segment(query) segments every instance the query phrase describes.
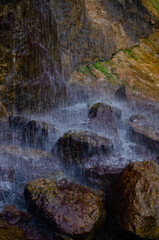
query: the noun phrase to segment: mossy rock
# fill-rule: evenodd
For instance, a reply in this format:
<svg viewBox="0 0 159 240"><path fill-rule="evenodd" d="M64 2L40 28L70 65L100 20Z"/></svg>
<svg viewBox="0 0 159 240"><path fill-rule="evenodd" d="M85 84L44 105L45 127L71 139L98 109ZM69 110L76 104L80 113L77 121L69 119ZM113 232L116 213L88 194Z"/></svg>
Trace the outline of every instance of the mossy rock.
<svg viewBox="0 0 159 240"><path fill-rule="evenodd" d="M56 181L48 179L38 179L31 182L27 183L24 192L27 205L29 212L36 214L40 214L45 218L49 219L50 224L52 225L55 230L65 235L67 235L76 239L92 239L94 231L101 227L102 224L104 223L106 214L103 202L101 199L100 195L95 192L89 188L66 180Z"/></svg>
<svg viewBox="0 0 159 240"><path fill-rule="evenodd" d="M136 162L129 165L126 168L119 176L111 187L110 192L110 204L111 210L116 219L118 224L121 229L135 234L142 238L151 239L159 239L159 166L156 162L150 161L144 161L142 162Z"/></svg>

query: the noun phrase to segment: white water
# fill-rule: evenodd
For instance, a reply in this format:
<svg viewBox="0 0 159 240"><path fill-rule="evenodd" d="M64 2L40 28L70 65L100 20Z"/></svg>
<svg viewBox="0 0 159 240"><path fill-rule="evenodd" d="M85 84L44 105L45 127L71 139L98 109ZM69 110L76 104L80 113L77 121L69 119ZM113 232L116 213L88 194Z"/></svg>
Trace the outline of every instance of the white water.
<svg viewBox="0 0 159 240"><path fill-rule="evenodd" d="M119 102L103 99L98 98L92 101L82 102L75 103L71 105L50 110L49 112L42 115L32 115L24 116L32 120L44 121L54 126L58 129L58 134L53 137L50 131L48 142L44 144L44 148L49 152L50 152L53 146L60 136L62 136L66 131L70 130L89 130L88 124L88 111L90 107L96 102L104 102L112 106L119 108L122 112L121 120L118 123L118 131L122 145L120 148L108 157L100 156L92 158L92 166L97 166L101 168L109 168L113 173L113 169L122 169L126 167L129 163L136 161L148 160L152 160L155 156L151 155L153 154L143 146L130 142L126 137L126 132L128 125L128 119L136 112L128 107L126 102L119 103ZM4 168L10 169L14 169L13 177L10 181L7 171L6 175L2 176L0 180L0 189L2 193L2 196L0 200L0 208L8 204L15 204L22 209L24 206L23 191L26 182L36 178L43 177L48 175L53 172L54 168L54 162L47 158L43 160L27 154L26 157L19 154L13 156L9 154L0 154L0 166L2 169L2 173ZM9 145L15 145L19 146L19 142L17 140L17 133L15 130L13 140ZM111 137L106 135L105 135L104 131L100 131L95 127L91 130L99 135L107 137ZM3 145L8 145L8 142L4 140ZM89 169L88 163L85 163L85 167ZM140 113L147 113L144 109ZM81 173L84 173L81 168ZM58 159L55 161L58 162Z"/></svg>

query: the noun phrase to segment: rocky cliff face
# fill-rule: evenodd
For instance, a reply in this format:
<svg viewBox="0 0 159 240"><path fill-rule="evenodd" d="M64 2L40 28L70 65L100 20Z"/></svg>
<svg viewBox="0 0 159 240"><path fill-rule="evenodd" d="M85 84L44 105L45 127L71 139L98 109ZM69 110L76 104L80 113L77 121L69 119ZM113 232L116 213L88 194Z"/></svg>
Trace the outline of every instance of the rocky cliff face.
<svg viewBox="0 0 159 240"><path fill-rule="evenodd" d="M159 5L157 1L151 1L143 0L141 5L141 1L133 1L133 5L130 1L115 1L107 1L103 1L103 7L111 12L114 22L120 22L129 38L133 35L138 42L135 47L130 40L128 42L132 44L127 47L125 41L122 42L126 49L123 47L107 61L98 61L78 67L72 74L69 82L87 86L99 91L103 90L105 92L111 95L110 97L114 97L114 92L121 86L125 85L126 91L127 99L143 99L152 101L158 104L159 98L159 72L158 67L159 63L158 59L159 49L159 41L158 43L159 35L158 27L159 19ZM117 44L120 45L120 41L116 41ZM153 29L153 33L149 34Z"/></svg>
<svg viewBox="0 0 159 240"><path fill-rule="evenodd" d="M38 0L33 2L22 0L11 3L3 2L0 6L0 30L1 34L0 45L0 69L1 85L3 85L3 102L9 106L10 102L15 103L19 111L20 110L27 107L32 108L38 107L40 102L46 107L49 103L51 97L56 95L56 91L58 91L61 78L61 67L59 51L57 40L57 28L55 20L48 1L44 1Z"/></svg>
<svg viewBox="0 0 159 240"><path fill-rule="evenodd" d="M1 35L0 44L0 91L5 105L9 105L13 102L19 110L26 108L33 109L49 107L53 103L59 98L60 92L64 93L64 86L63 79L68 80L72 71L82 65L96 62L100 60L108 60L115 54L121 50L131 48L140 44L139 37L147 37L158 23L158 16L152 5L146 1L137 0L133 1L129 0L109 0L105 1L101 0L71 0L61 1L39 0L33 1L20 0L11 2L7 1L3 1L0 5L0 31Z"/></svg>
<svg viewBox="0 0 159 240"><path fill-rule="evenodd" d="M86 0L74 1L70 0L64 1L58 0L60 1L53 1L52 5L57 26L58 38L60 45L60 49L62 58L63 70L65 76L68 76L72 70L76 68L80 65L94 62L98 60L105 60L111 58L113 54L122 49L133 47L139 44L139 37L146 37L152 32L153 18L144 6L140 0L136 1L122 1L116 0L112 1L94 0Z"/></svg>

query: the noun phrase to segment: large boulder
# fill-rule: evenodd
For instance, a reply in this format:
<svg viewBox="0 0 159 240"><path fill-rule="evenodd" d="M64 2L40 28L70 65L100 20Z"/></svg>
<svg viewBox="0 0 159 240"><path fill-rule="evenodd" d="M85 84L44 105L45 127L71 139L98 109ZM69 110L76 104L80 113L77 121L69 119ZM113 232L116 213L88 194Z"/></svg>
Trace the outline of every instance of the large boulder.
<svg viewBox="0 0 159 240"><path fill-rule="evenodd" d="M142 238L151 239L159 239L159 165L152 161L144 161L142 162L136 162L126 167L126 168L120 175L111 187L110 192L110 204L111 210L116 219L118 224L122 230L128 231L133 233L137 235Z"/></svg>
<svg viewBox="0 0 159 240"><path fill-rule="evenodd" d="M92 239L93 234L94 230L98 229L104 222L106 213L105 212L104 205L101 199L100 195L95 192L87 187L77 184L73 182L69 182L66 180L56 181L48 179L38 179L33 181L26 184L26 187L24 192L28 210L32 213L37 213L41 214L48 219L53 228L62 233L66 235L71 236L76 239Z"/></svg>
<svg viewBox="0 0 159 240"><path fill-rule="evenodd" d="M139 114L138 114L130 117L130 126L128 131L128 135L132 141L137 141L137 142L145 145L153 151L157 151L159 154L159 125L158 118L156 120L154 115L153 120L144 116Z"/></svg>
<svg viewBox="0 0 159 240"><path fill-rule="evenodd" d="M88 131L84 130L86 131L70 131L66 132L63 136L59 138L56 144L52 150L52 152L57 153L60 157L61 160L64 164L68 166L82 162L82 159L93 156L94 155L99 155L104 154L106 155L113 151L113 146L112 142L108 139L100 136L95 133Z"/></svg>

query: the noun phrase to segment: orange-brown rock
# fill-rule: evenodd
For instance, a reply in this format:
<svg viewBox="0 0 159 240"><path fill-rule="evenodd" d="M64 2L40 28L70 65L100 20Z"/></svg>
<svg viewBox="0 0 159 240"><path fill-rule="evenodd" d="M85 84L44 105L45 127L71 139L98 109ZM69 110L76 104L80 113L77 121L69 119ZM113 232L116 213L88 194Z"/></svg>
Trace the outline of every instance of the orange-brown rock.
<svg viewBox="0 0 159 240"><path fill-rule="evenodd" d="M122 51L118 52L111 60L107 61L102 61L94 63L91 65L84 66L79 68L73 72L70 79L70 83L75 83L81 85L89 86L97 91L104 92L109 97L113 98L117 89L121 86L125 86L127 100L135 100L139 99L152 101L153 103L158 104L159 102L159 67L158 69L159 61L159 50L158 46L159 32L157 29L155 32L151 34L148 38L144 39L140 39L140 45L136 47Z"/></svg>
<svg viewBox="0 0 159 240"><path fill-rule="evenodd" d="M81 65L88 64L101 60L105 60L111 58L113 54L122 49L127 49L139 44L139 37L148 36L151 32L153 28L153 25L151 21L153 18L149 13L146 8L144 8L141 1L136 2L127 0L126 4L122 1L114 0L116 1L105 1L101 0L97 1L93 0L68 0L64 2L60 0L53 0L52 5L54 14L57 25L58 39L61 44L62 60L63 71L66 78L69 77L69 73L74 69Z"/></svg>
<svg viewBox="0 0 159 240"><path fill-rule="evenodd" d="M113 214L116 219L118 224L122 230L128 231L133 233L137 235L142 238L151 239L159 239L159 165L152 161L144 161L142 162L136 162L131 164L127 166L125 170L122 172L114 183L110 190L110 204L111 210Z"/></svg>

